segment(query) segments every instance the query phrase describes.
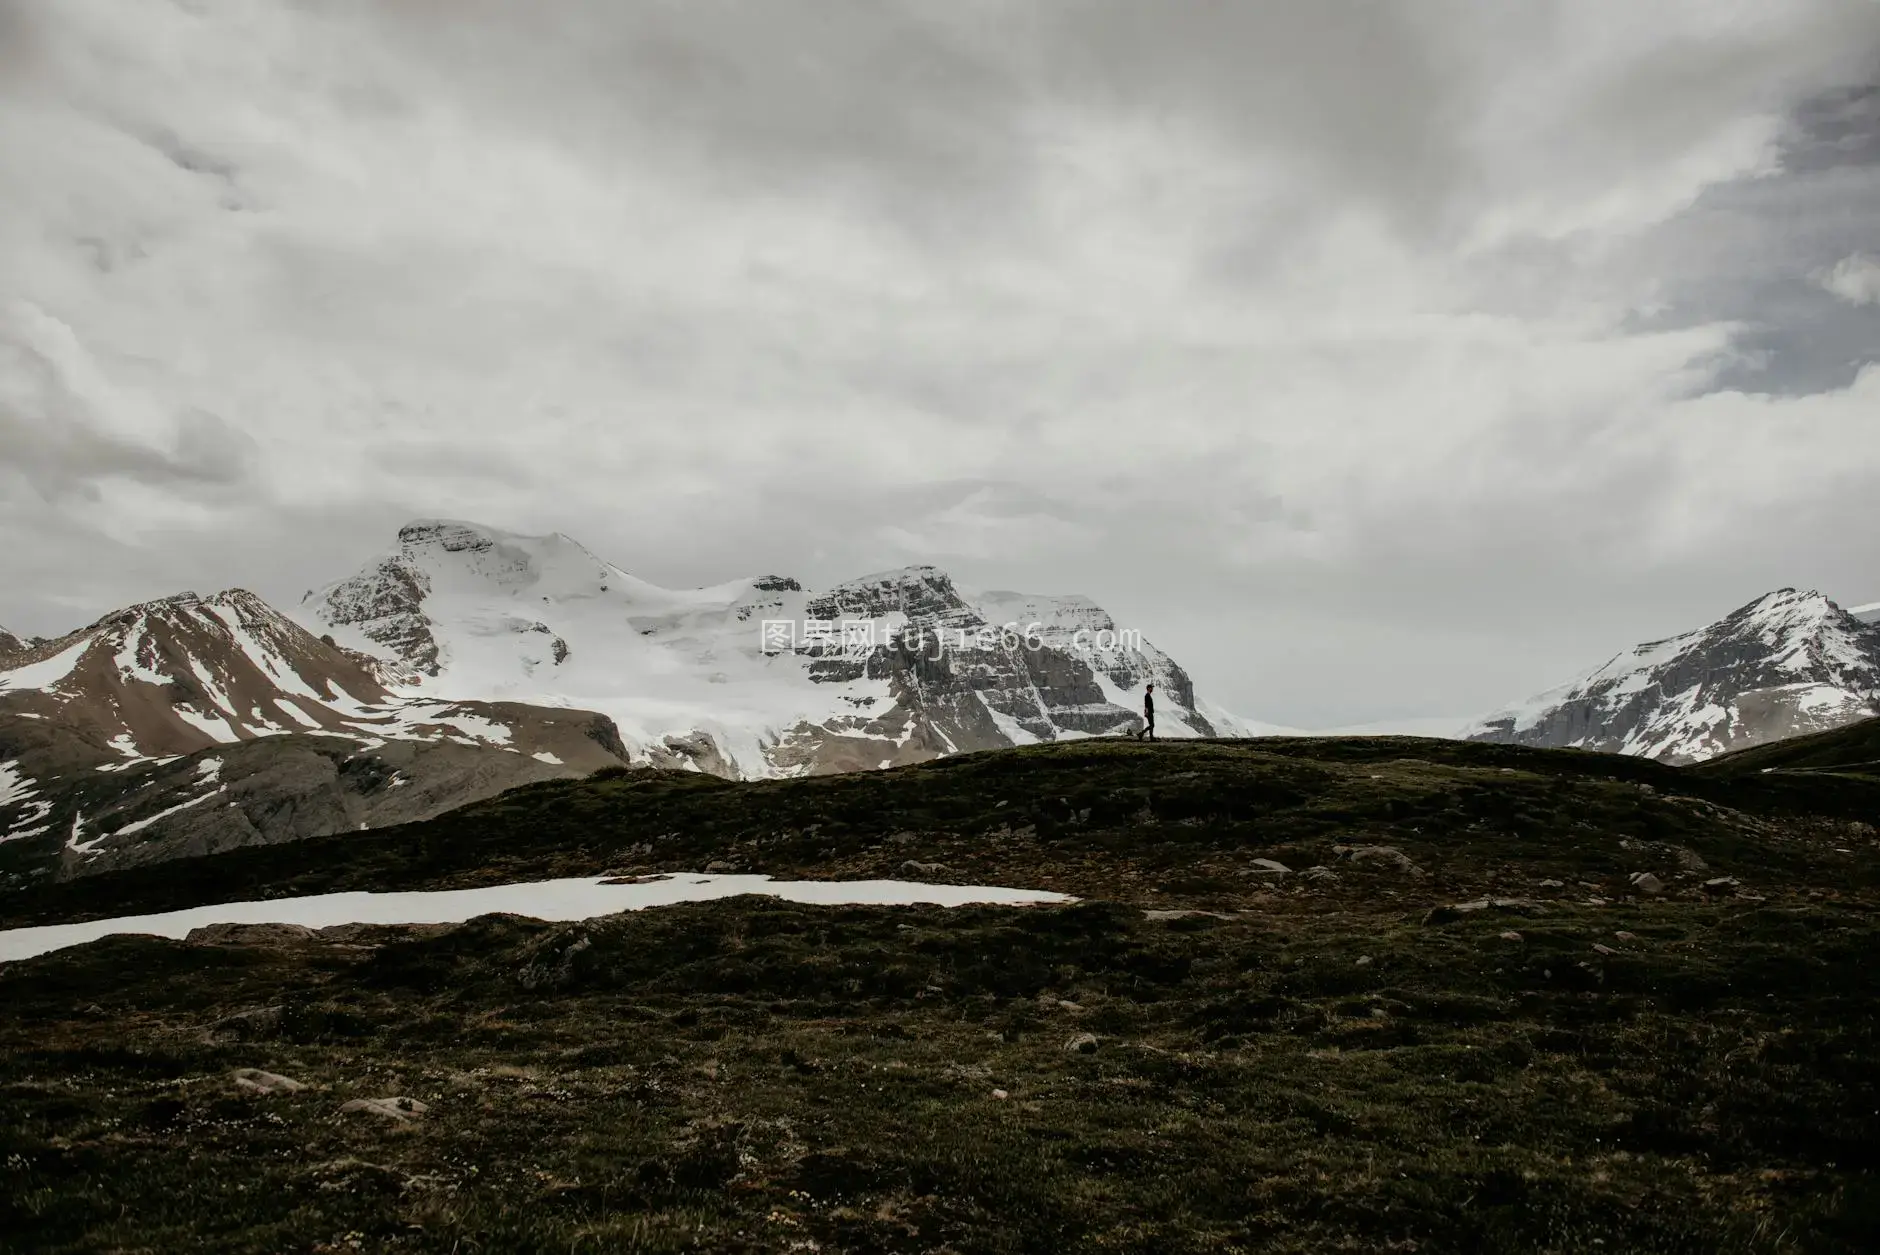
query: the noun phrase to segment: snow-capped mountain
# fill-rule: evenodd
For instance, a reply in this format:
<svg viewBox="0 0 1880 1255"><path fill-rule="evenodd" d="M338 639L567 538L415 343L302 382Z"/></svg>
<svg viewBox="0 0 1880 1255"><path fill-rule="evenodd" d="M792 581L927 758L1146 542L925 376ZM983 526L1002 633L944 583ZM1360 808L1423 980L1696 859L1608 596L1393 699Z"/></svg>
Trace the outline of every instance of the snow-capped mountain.
<svg viewBox="0 0 1880 1255"><path fill-rule="evenodd" d="M1877 602L1850 608L1848 612L1851 616L1864 623L1871 624L1880 623L1880 602Z"/></svg>
<svg viewBox="0 0 1880 1255"><path fill-rule="evenodd" d="M686 591L658 587L606 562L565 536L520 536L465 522L428 520L401 528L396 548L351 578L306 596L299 611L313 629L419 673L418 692L591 708L614 719L628 745L660 763L685 764L745 778L879 767L972 749L1120 732L1137 728L1143 684L1157 684L1159 735L1236 735L1258 730L1199 701L1183 668L1084 598L965 592L934 566L915 566L858 578L818 593L777 574Z"/></svg>
<svg viewBox="0 0 1880 1255"><path fill-rule="evenodd" d="M1489 716L1465 733L1467 739L1613 751L1677 762L1694 761L1755 744L1827 729L1880 713L1880 627L1864 621L1820 593L1784 589L1766 595L1702 629L1632 648L1587 675Z"/></svg>
<svg viewBox="0 0 1880 1255"><path fill-rule="evenodd" d="M409 695L410 674L402 667L322 640L245 590L232 590L204 598L190 592L120 610L79 631L14 653L0 673L0 712L57 722L129 762L174 756L263 737L305 731L337 734L369 747L391 740L451 740L464 744L516 749L519 730L541 741L540 719L532 712ZM566 747L586 753L587 746L573 743Z"/></svg>
<svg viewBox="0 0 1880 1255"><path fill-rule="evenodd" d="M174 847L211 848L419 818L534 780L584 773L627 757L611 725L593 713L405 695L412 676L403 668L322 640L243 590L205 597L190 593L125 608L61 639L0 642L0 872L91 871L145 859Z"/></svg>

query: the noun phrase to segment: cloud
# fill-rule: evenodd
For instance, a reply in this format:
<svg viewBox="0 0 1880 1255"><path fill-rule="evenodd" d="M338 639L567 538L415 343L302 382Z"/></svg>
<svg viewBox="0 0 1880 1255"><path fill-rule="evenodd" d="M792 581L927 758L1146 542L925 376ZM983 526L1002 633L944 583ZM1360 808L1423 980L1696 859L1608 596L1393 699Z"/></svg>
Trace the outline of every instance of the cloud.
<svg viewBox="0 0 1880 1255"><path fill-rule="evenodd" d="M1855 253L1843 258L1832 267L1811 276L1820 286L1842 300L1854 305L1867 305L1880 304L1880 258L1860 253Z"/></svg>
<svg viewBox="0 0 1880 1255"><path fill-rule="evenodd" d="M213 414L195 410L174 412L112 382L70 326L25 302L0 310L0 439L7 451L6 469L15 473L29 489L51 499L71 492L95 499L103 481L116 478L148 485L223 486L242 478L254 449L253 441Z"/></svg>
<svg viewBox="0 0 1880 1255"><path fill-rule="evenodd" d="M39 632L175 586L250 584L289 602L381 550L404 517L442 514L571 535L650 579L690 586L773 569L818 585L923 558L950 563L964 584L1089 593L1183 659L1230 708L1298 725L1486 707L1780 584L1814 582L1869 600L1880 547L1847 518L1880 479L1880 434L1865 424L1880 306L1849 304L1809 277L1879 248L1863 210L1880 191L1874 80L1880 7L1807 0L1779 4L1336 0L1297 6L1049 0L524 5L521 0L0 4L0 476L6 621Z"/></svg>

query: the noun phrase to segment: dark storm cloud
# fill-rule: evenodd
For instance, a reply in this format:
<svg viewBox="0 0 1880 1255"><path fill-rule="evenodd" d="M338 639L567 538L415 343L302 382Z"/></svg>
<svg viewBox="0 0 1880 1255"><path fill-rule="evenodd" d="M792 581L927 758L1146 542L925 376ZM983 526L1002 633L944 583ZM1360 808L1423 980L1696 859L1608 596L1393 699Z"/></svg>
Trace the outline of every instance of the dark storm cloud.
<svg viewBox="0 0 1880 1255"><path fill-rule="evenodd" d="M1856 304L1831 291L1822 276L1846 258L1880 252L1880 87L1863 85L1836 89L1805 100L1790 113L1779 143L1774 173L1708 188L1689 210L1669 220L1642 241L1634 256L1667 274L1667 306L1638 321L1640 327L1674 327L1726 322L1740 328L1706 388L1795 397L1846 388L1865 365L1880 360L1880 306Z"/></svg>
<svg viewBox="0 0 1880 1255"><path fill-rule="evenodd" d="M903 0L739 0L528 6L493 0L403 0L362 10L388 26L455 97L494 130L524 128L582 150L589 161L630 163L648 156L703 171L733 197L813 184L893 202L905 214L934 216L950 203L999 199L1026 181L1026 136L1016 127L1027 88L997 53L995 30L942 6Z"/></svg>
<svg viewBox="0 0 1880 1255"><path fill-rule="evenodd" d="M636 154L708 168L731 195L808 184L835 196L862 195L903 225L985 226L987 216L1007 215L1004 232L1022 230L1027 195L1055 159L1064 126L1201 127L1212 141L1269 165L1290 198L1317 205L1342 195L1359 197L1403 226L1430 227L1471 179L1469 157L1457 137L1476 104L1474 68L1457 59L1450 34L1423 6L1395 0L1324 0L1311 4L1227 4L1212 0L1044 0L977 0L944 6L910 0L692 0L682 3L521 6L496 0L404 0L372 9L492 128L528 126L608 160ZM1470 16L1494 31L1513 25L1488 9Z"/></svg>

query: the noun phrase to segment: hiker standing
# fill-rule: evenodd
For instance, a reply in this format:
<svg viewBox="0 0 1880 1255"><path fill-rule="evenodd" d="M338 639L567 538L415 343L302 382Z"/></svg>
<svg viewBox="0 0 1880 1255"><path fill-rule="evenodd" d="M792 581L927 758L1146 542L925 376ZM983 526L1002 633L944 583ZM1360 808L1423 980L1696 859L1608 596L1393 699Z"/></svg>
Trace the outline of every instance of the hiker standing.
<svg viewBox="0 0 1880 1255"><path fill-rule="evenodd" d="M1153 694L1154 686L1151 682L1145 689L1143 712L1144 726L1138 733L1138 740L1146 738L1151 740L1155 739L1154 730L1154 701Z"/></svg>

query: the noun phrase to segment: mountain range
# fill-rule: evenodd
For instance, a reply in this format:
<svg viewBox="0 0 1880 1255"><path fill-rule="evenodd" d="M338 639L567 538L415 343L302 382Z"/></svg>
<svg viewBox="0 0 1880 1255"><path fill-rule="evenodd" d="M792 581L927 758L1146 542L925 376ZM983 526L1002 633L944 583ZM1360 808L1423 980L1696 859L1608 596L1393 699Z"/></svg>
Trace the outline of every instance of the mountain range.
<svg viewBox="0 0 1880 1255"><path fill-rule="evenodd" d="M1144 684L1157 684L1162 737L1242 736L1275 729L1242 721L1199 698L1183 668L1086 598L964 591L934 566L872 574L817 593L775 574L687 591L661 588L605 562L566 536L520 536L460 521L422 520L402 528L392 549L284 614L246 590L177 596L125 608L58 639L26 639L0 631L0 878L65 877L229 848L419 820L533 781L628 766L694 770L732 779L808 775L912 763L949 753L1134 731Z"/></svg>
<svg viewBox="0 0 1880 1255"><path fill-rule="evenodd" d="M774 573L696 589L666 589L625 572L564 535L526 536L452 519L407 524L387 551L283 613L248 591L179 595L121 609L60 638L24 638L0 628L0 885L426 819L518 786L613 767L695 771L729 779L791 777L897 766L967 751L1135 732L1145 684L1155 683L1163 738L1299 735L1301 730L1240 719L1203 698L1182 666L1087 598L966 589L933 565L909 566L814 590ZM1413 732L1536 746L1603 750L1680 762L1848 723L1880 708L1880 603L1845 609L1820 593L1779 589L1701 629L1629 649L1578 678L1476 721L1410 721L1340 730L1360 734Z"/></svg>

